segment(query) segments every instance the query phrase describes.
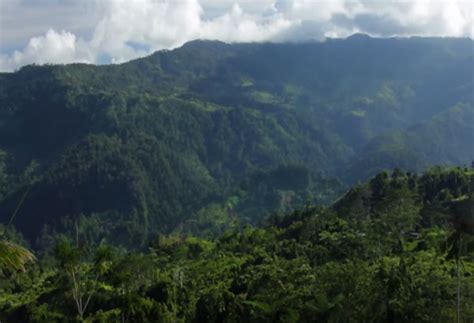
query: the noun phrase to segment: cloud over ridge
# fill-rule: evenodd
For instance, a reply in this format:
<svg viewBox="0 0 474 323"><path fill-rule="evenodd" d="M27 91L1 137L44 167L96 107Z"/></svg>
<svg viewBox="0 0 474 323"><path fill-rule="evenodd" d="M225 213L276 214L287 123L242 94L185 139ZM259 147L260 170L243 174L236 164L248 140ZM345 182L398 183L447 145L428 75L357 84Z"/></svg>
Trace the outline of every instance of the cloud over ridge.
<svg viewBox="0 0 474 323"><path fill-rule="evenodd" d="M376 36L436 36L473 37L474 22L472 2L463 0L439 1L420 0L379 2L371 0L334 0L330 1L300 0L263 0L257 1L231 0L91 0L82 5L70 0L11 0L0 2L1 20L6 21L0 25L0 71L10 71L27 64L86 62L91 63L118 63L149 54L157 50L175 48L192 39L210 39L228 42L295 41L322 40L326 37L345 37L358 31ZM14 40L26 38L24 44L15 44ZM29 27L29 33L20 25L18 20ZM11 17L17 15L20 19L7 19L7 15ZM8 53L7 48L13 48Z"/></svg>

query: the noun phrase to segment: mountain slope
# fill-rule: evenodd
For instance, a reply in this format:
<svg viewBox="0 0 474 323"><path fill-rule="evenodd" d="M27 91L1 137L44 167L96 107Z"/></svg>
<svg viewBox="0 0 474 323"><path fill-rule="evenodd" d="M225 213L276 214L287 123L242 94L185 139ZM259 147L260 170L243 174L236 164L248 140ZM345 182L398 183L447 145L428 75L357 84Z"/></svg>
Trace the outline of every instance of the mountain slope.
<svg viewBox="0 0 474 323"><path fill-rule="evenodd" d="M103 243L95 246L89 232L80 227L70 238L60 237L41 261L28 267L28 271L5 277L0 274L0 320L11 322L78 321L75 300L87 297L91 300L82 317L88 321L120 321L125 317L131 321L152 322L159 318L166 322L341 322L435 322L470 321L474 316L474 197L473 193L474 175L472 170L434 168L423 174L408 174L397 170L390 174L382 171L368 182L355 187L330 208L308 206L284 216L272 216L262 227L234 226L214 239L204 239L178 233L157 236L144 250L139 252L114 248ZM102 227L93 227L96 234Z"/></svg>
<svg viewBox="0 0 474 323"><path fill-rule="evenodd" d="M35 239L46 223L49 231L70 225L81 214L103 224L118 241L133 240L134 244L145 240L146 233L165 232L189 223L213 205L218 205L223 223L230 223L235 215L258 221L263 208L286 210L311 202L329 202L341 193L345 183L364 178L387 166L404 166L416 158L416 169L435 163L468 163L470 145L465 136L473 131L473 123L466 122L473 114L472 40L424 38L396 39L374 39L363 36L354 36L344 40L331 39L322 43L290 44L226 44L218 42L194 41L176 50L158 52L148 57L119 65L95 66L80 64L61 66L27 66L17 72L0 74L0 148L4 165L3 172L9 183L0 202L0 221L7 222L13 217L14 224L31 239ZM412 151L423 152L425 157L412 157ZM261 202L254 195L257 191L265 197ZM371 161L367 167L367 160L382 154L380 158ZM295 182L288 181L288 176L296 176ZM261 185L254 179L263 179ZM450 127L457 131L444 131Z"/></svg>
<svg viewBox="0 0 474 323"><path fill-rule="evenodd" d="M474 156L474 133L473 129L474 119L474 106L470 104L459 104L448 109L419 124L407 129L398 130L373 138L358 155L346 172L346 178L359 178L368 177L381 168L390 169L397 167L414 171L426 168L430 165L466 165Z"/></svg>

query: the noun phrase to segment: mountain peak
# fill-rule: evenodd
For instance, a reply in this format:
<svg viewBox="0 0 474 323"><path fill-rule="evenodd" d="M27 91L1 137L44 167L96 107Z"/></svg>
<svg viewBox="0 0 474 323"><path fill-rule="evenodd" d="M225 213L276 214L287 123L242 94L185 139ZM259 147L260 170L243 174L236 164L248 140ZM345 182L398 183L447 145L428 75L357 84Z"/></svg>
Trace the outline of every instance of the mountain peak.
<svg viewBox="0 0 474 323"><path fill-rule="evenodd" d="M361 41L373 39L372 38L370 35L363 33L356 33L346 38L346 40L350 40Z"/></svg>
<svg viewBox="0 0 474 323"><path fill-rule="evenodd" d="M213 48L218 48L228 46L230 45L226 43L221 41L215 40L200 39L196 39L185 43L179 48L192 49Z"/></svg>

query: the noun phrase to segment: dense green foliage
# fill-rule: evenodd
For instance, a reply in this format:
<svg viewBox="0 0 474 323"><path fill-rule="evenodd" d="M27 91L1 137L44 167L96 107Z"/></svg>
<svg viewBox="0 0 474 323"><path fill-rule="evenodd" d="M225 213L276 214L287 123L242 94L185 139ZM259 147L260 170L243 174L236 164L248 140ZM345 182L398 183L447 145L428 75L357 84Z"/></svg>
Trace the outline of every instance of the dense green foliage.
<svg viewBox="0 0 474 323"><path fill-rule="evenodd" d="M392 174L380 173L366 184L356 186L334 205L327 208L310 206L284 216L272 215L260 229L236 224L214 239L204 239L178 233L154 237L142 252L132 252L95 243L80 227L70 238L63 235L55 238L51 247L43 250L40 263L31 265L25 273L11 273L0 278L0 321L7 322L47 321L128 322L302 322L324 321L335 322L451 322L456 320L457 285L460 289L460 322L470 322L474 317L474 197L473 193L474 175L473 170L435 168L422 175L406 173L396 170Z"/></svg>
<svg viewBox="0 0 474 323"><path fill-rule="evenodd" d="M257 224L267 212L284 212L310 204L329 203L342 194L346 187L383 169L399 166L414 172L434 164L466 164L472 157L473 111L472 40L424 38L396 39L375 39L357 35L347 39L301 44L226 44L218 42L195 41L175 50L158 52L148 57L119 65L95 66L80 64L61 66L27 66L14 73L0 73L0 222L11 223L33 244L42 244L41 235L74 230L74 224L102 230L91 233L98 241L139 246L156 233L168 233L176 229L213 236L231 226L236 217Z"/></svg>

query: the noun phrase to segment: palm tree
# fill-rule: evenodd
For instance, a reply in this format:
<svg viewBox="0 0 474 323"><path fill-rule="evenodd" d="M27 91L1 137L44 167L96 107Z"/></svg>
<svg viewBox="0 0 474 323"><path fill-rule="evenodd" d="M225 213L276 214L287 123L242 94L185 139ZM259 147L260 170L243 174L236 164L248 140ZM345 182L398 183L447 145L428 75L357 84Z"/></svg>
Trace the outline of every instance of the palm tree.
<svg viewBox="0 0 474 323"><path fill-rule="evenodd" d="M25 270L25 266L28 262L32 262L36 259L34 255L27 249L9 241L5 240L0 240L0 272L6 269L12 271L12 270L19 271L19 270L23 271Z"/></svg>
<svg viewBox="0 0 474 323"><path fill-rule="evenodd" d="M453 225L454 231L448 239L448 245L449 249L448 258L451 258L455 260L456 268L457 288L456 312L457 322L461 322L461 278L460 267L461 263L462 239L463 235L470 235L474 234L474 193L470 193L469 197L452 201L448 204L452 214L450 220Z"/></svg>
<svg viewBox="0 0 474 323"><path fill-rule="evenodd" d="M5 232L5 227L0 224L0 275L4 270L13 271L25 271L25 265L29 262L35 261L36 259L34 255L27 249L4 238ZM8 226L12 224L13 220L20 209L27 195L31 188L31 186L29 186L23 195L19 203L9 221L7 225Z"/></svg>

